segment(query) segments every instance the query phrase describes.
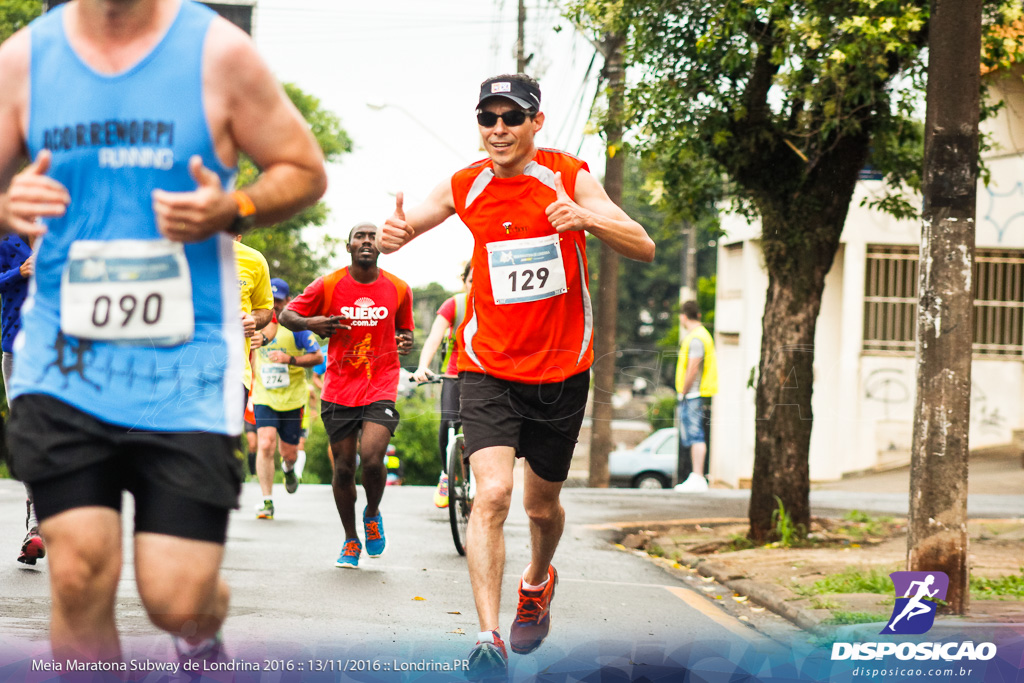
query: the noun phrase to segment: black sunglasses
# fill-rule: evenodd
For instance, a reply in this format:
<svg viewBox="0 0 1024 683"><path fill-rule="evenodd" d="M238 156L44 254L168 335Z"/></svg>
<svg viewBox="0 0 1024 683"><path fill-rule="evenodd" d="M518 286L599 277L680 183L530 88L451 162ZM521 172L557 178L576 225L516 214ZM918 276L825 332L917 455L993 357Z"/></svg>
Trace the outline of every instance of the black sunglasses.
<svg viewBox="0 0 1024 683"><path fill-rule="evenodd" d="M505 126L511 127L515 127L523 124L529 114L525 110L513 109L504 112L500 115L489 111L482 111L477 113L477 120L479 125L489 128L495 126L499 118L504 122Z"/></svg>

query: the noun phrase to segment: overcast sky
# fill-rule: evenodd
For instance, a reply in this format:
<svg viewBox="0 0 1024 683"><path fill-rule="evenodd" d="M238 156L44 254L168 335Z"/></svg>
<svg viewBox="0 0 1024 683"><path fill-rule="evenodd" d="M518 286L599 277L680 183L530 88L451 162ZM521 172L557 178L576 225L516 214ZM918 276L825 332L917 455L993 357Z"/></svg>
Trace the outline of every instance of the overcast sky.
<svg viewBox="0 0 1024 683"><path fill-rule="evenodd" d="M490 76L515 70L516 0L398 0L370 3L349 0L259 0L252 30L258 47L280 80L295 83L337 114L354 142L355 150L329 169L330 186L325 199L332 212L326 229L343 239L353 224L367 219L379 224L394 210L394 192L404 191L407 206L417 204L439 183L464 166L482 157L474 114L480 82ZM550 0L528 0L527 52L536 55L528 71L540 80L546 121L537 143L580 154L599 178L603 170L603 150L597 136L583 137L583 129L597 85L600 56L586 78L594 47L563 20ZM471 256L472 240L466 227L455 217L391 256L381 256L380 265L417 287L436 281L451 291L458 288L461 265ZM339 252L332 266L348 265L347 253Z"/></svg>

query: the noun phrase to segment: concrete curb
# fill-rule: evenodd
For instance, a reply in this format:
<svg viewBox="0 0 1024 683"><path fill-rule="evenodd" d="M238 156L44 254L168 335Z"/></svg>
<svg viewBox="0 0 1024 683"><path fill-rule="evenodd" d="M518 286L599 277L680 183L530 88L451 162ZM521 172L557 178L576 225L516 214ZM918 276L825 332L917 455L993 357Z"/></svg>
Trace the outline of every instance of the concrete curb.
<svg viewBox="0 0 1024 683"><path fill-rule="evenodd" d="M792 604L789 593L779 587L750 579L743 573L702 556L685 553L680 553L678 563L682 566L693 570L701 576L711 579L739 594L747 596L752 601L789 621L801 629L816 635L826 636L832 632L832 628L822 625L823 617L815 610ZM633 549L618 545L623 551L636 553L653 561L670 574L678 578L686 578L687 572L683 569L676 569L669 560L652 556L643 550ZM640 530L649 525L633 523L613 523L594 527L605 531L613 529L617 531ZM733 521L733 518L677 520L689 524L717 523ZM659 524L671 523L663 521Z"/></svg>
<svg viewBox="0 0 1024 683"><path fill-rule="evenodd" d="M749 579L743 574L725 566L695 555L681 554L678 561L682 565L694 569L699 575L710 578L739 594L747 596L753 601L794 624L801 629L817 635L827 635L831 631L821 624L822 620L813 610L794 605L785 599L790 596L782 589L771 585ZM679 571L669 566L664 567L673 574Z"/></svg>
<svg viewBox="0 0 1024 683"><path fill-rule="evenodd" d="M783 587L749 578L743 569L710 559L706 556L678 551L678 569L673 561L651 555L643 550L622 546L619 539L627 540L630 534L643 534L652 539L656 538L655 528L677 525L723 524L746 520L729 517L709 517L666 520L638 521L589 525L592 530L604 533L605 538L623 550L635 553L651 561L676 578L685 579L693 573L710 579L792 623L803 631L826 638L835 638L838 633L847 633L858 628L878 632L885 623L844 625L825 623L831 616L830 610L813 608L808 605L809 600L797 597ZM1024 634L1024 623L1017 621L972 621L968 618L944 615L937 618L929 632L944 631L1006 631ZM994 516L990 517L976 517L968 521L980 523L1016 522L1018 518Z"/></svg>
<svg viewBox="0 0 1024 683"><path fill-rule="evenodd" d="M709 578L756 603L792 623L799 628L814 635L833 638L840 633L849 636L865 636L859 639L887 639L887 635L878 633L880 626L884 626L884 622L849 625L823 625L829 610L815 610L792 604L791 594L779 587L749 579L741 572L697 555L680 554L678 562L683 568L674 568L672 561L652 556L641 550L633 550L626 548L626 552L632 552L646 557L675 577L682 579L686 577L688 568L703 577ZM976 622L964 621L954 617L939 617L930 631L933 635L950 630L958 632L965 630L1019 633L1024 632L1024 625L999 622Z"/></svg>

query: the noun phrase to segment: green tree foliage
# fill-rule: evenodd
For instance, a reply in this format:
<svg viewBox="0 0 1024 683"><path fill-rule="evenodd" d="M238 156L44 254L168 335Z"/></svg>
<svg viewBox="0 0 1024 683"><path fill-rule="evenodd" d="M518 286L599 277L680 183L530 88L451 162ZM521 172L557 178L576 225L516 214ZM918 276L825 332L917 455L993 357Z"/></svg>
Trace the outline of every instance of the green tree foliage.
<svg viewBox="0 0 1024 683"><path fill-rule="evenodd" d="M331 484L333 472L328 450L329 440L321 419L317 417L312 423L306 441L305 448L307 459L303 475L303 483L314 483Z"/></svg>
<svg viewBox="0 0 1024 683"><path fill-rule="evenodd" d="M42 14L43 8L41 0L4 0L0 5L0 42L4 41L13 34L25 26L35 18Z"/></svg>
<svg viewBox="0 0 1024 683"><path fill-rule="evenodd" d="M431 283L426 286L413 288L414 321L415 327L414 344L410 354L401 359L402 366L411 370L416 367L424 343L429 333L438 309L444 301L453 295L437 283ZM432 367L437 371L442 355L440 350L434 355Z"/></svg>
<svg viewBox="0 0 1024 683"><path fill-rule="evenodd" d="M267 259L272 276L284 279L296 293L322 274L341 266L332 264L336 251L343 246L343 241L322 233L316 233L315 228L325 225L329 212L325 202L318 202L295 216L272 227L253 231L243 238L244 243L260 251ZM283 88L309 125L328 162L335 161L352 149L352 143L336 115L323 108L319 99L306 93L295 85L286 83ZM251 184L260 172L249 158L243 157L240 162L239 186Z"/></svg>
<svg viewBox="0 0 1024 683"><path fill-rule="evenodd" d="M654 262L649 264L623 258L620 264L619 293L616 342L620 357L620 382L632 374L639 374L650 380L673 381L674 362L662 362L663 350L676 351L674 346L665 344L666 335L678 328L678 302L681 279L681 260L684 248L683 221L697 225L697 273L702 276L713 276L715 265L714 241L719 234L717 217L712 206L699 212L683 214L673 206L666 196L663 170L653 155L630 154L626 162L622 208L643 226L657 245ZM592 282L596 282L600 270L598 259L593 259L590 264ZM588 253L596 253L598 239L588 235ZM714 296L706 309L713 317Z"/></svg>
<svg viewBox="0 0 1024 683"><path fill-rule="evenodd" d="M401 398L395 403L401 417L400 425L391 442L404 465L404 482L408 485L427 485L436 484L441 470L441 459L439 453L438 432L440 419L437 399L418 393L409 398Z"/></svg>
<svg viewBox="0 0 1024 683"><path fill-rule="evenodd" d="M815 330L825 278L834 258L860 170L869 164L882 173L890 192L870 204L903 219L917 214L904 191L921 188L922 130L915 117L921 109L926 75L928 2L920 0L578 0L570 12L577 22L631 27L630 60L638 79L629 96L634 125L644 146L663 166L666 193L679 210L704 206L724 189L736 209L760 224L764 259L769 278L758 379L756 442L750 513L752 539L763 543L773 532L771 516L779 496L796 525L809 525L809 452ZM1020 8L995 0L986 3L986 22L1004 25L1020 17ZM988 40L989 59L1009 61L1011 48Z"/></svg>

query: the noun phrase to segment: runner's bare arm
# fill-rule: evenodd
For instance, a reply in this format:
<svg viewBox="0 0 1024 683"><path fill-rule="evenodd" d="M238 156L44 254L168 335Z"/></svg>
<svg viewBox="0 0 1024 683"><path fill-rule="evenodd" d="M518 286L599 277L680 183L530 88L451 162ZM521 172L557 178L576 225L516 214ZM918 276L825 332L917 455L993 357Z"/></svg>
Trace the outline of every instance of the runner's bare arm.
<svg viewBox="0 0 1024 683"><path fill-rule="evenodd" d="M417 236L435 227L454 214L455 210L450 179L444 181L434 188L424 202L406 212L403 207L404 197L402 192L397 193L395 212L378 228L376 242L378 250L383 254L392 253Z"/></svg>
<svg viewBox="0 0 1024 683"><path fill-rule="evenodd" d="M349 325L342 323L344 319L339 316L303 316L291 309L286 309L277 317L281 326L293 331L308 330L321 337L331 337L336 331L352 329Z"/></svg>
<svg viewBox="0 0 1024 683"><path fill-rule="evenodd" d="M27 158L25 141L29 82L30 38L28 29L22 29L0 46L0 122L0 230L7 231L13 230L28 235L38 235L45 231L44 227L35 223L37 217L62 216L70 200L67 190L61 184L45 175L49 162L49 152L42 152L37 160L19 173Z"/></svg>
<svg viewBox="0 0 1024 683"><path fill-rule="evenodd" d="M252 314L256 322L256 330L262 330L270 324L273 318L273 309L253 309Z"/></svg>
<svg viewBox="0 0 1024 683"><path fill-rule="evenodd" d="M327 182L322 153L308 127L244 32L222 18L215 18L211 24L204 49L203 87L206 111L218 157L230 166L235 163L238 151L246 153L262 171L256 181L243 189L255 206L256 225L273 225L312 204L324 194ZM200 166L192 170L197 182L196 191L176 193L154 191L154 208L160 230L168 238L180 241L197 241L230 227L238 211L238 203L216 181L215 173Z"/></svg>
<svg viewBox="0 0 1024 683"><path fill-rule="evenodd" d="M562 184L560 173L556 175L556 186L557 198L547 209L548 218L559 233L569 230L586 230L600 239L618 253L632 259L645 262L654 261L655 245L641 225L632 219L610 199L604 189L590 173L581 170L577 175L574 198L570 198Z"/></svg>
<svg viewBox="0 0 1024 683"><path fill-rule="evenodd" d="M441 315L436 315L427 338L424 342L419 359L418 366L414 372L413 377L417 382L426 382L429 378L429 365L434 355L440 347L451 326L447 319ZM446 368L441 368L442 373L446 372Z"/></svg>
<svg viewBox="0 0 1024 683"><path fill-rule="evenodd" d="M703 357L694 358L692 356L688 358L687 370L684 382L683 393L684 396L689 393L697 380L698 371L701 369L701 361L703 361Z"/></svg>
<svg viewBox="0 0 1024 683"><path fill-rule="evenodd" d="M293 357L282 351L275 350L268 353L268 358L271 362L278 363L292 364L298 367L309 368L319 366L323 361L323 355L321 351L311 352ZM289 362L294 357L294 363Z"/></svg>

